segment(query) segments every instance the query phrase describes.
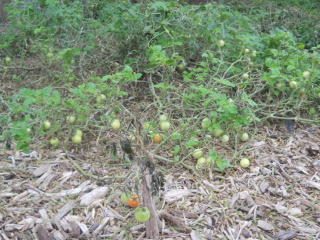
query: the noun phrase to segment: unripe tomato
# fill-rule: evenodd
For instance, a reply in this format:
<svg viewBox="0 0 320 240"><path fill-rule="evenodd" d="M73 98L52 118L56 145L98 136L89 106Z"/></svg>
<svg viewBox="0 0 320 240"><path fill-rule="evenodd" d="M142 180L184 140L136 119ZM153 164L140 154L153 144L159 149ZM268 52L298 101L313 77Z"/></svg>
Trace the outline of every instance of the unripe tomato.
<svg viewBox="0 0 320 240"><path fill-rule="evenodd" d="M256 57L256 53L258 53L254 50L253 52L252 50L252 56L255 57Z"/></svg>
<svg viewBox="0 0 320 240"><path fill-rule="evenodd" d="M292 88L296 88L297 86L297 82L295 81L290 81L289 86Z"/></svg>
<svg viewBox="0 0 320 240"><path fill-rule="evenodd" d="M11 58L7 56L5 59L5 60L7 63L11 62Z"/></svg>
<svg viewBox="0 0 320 240"><path fill-rule="evenodd" d="M213 158L209 156L209 157L206 158L206 163L210 165L213 165L215 161L214 160Z"/></svg>
<svg viewBox="0 0 320 240"><path fill-rule="evenodd" d="M54 54L50 52L50 53L47 54L48 59L49 58L53 58Z"/></svg>
<svg viewBox="0 0 320 240"><path fill-rule="evenodd" d="M243 79L248 79L249 78L249 74L248 73L244 73L242 76Z"/></svg>
<svg viewBox="0 0 320 240"><path fill-rule="evenodd" d="M214 129L213 133L215 137L218 137L223 134L224 131L221 129Z"/></svg>
<svg viewBox="0 0 320 240"><path fill-rule="evenodd" d="M248 158L242 158L240 161L240 166L244 168L246 168L250 166L250 162Z"/></svg>
<svg viewBox="0 0 320 240"><path fill-rule="evenodd" d="M74 123L76 119L75 116L71 115L67 117L67 122L70 123Z"/></svg>
<svg viewBox="0 0 320 240"><path fill-rule="evenodd" d="M111 127L114 129L119 129L120 127L120 120L118 119L114 119L111 124Z"/></svg>
<svg viewBox="0 0 320 240"><path fill-rule="evenodd" d="M102 103L106 100L106 96L104 94L100 94L96 99L96 102L100 104L101 103Z"/></svg>
<svg viewBox="0 0 320 240"><path fill-rule="evenodd" d="M81 143L82 139L83 138L79 135L76 135L72 137L72 142L76 144L77 144Z"/></svg>
<svg viewBox="0 0 320 240"><path fill-rule="evenodd" d="M82 137L83 133L80 129L77 129L75 133L75 135L77 135L81 137Z"/></svg>
<svg viewBox="0 0 320 240"><path fill-rule="evenodd" d="M202 157L198 158L197 163L197 165L198 167L203 165L207 162L206 159L207 158Z"/></svg>
<svg viewBox="0 0 320 240"><path fill-rule="evenodd" d="M305 71L301 74L303 75L303 79L304 77L305 79L309 77L310 76L310 72L309 71Z"/></svg>
<svg viewBox="0 0 320 240"><path fill-rule="evenodd" d="M122 203L124 204L128 204L128 200L131 195L131 193L127 191L123 192L122 191L120 198Z"/></svg>
<svg viewBox="0 0 320 240"><path fill-rule="evenodd" d="M204 118L202 121L201 125L202 129L208 129L210 127L210 123L211 123L209 118Z"/></svg>
<svg viewBox="0 0 320 240"><path fill-rule="evenodd" d="M167 121L164 121L160 122L160 129L164 131L165 131L169 129L171 124L169 124L171 123Z"/></svg>
<svg viewBox="0 0 320 240"><path fill-rule="evenodd" d="M156 133L157 134L154 134L153 138L153 142L156 143L160 143L162 140L162 136L160 134Z"/></svg>
<svg viewBox="0 0 320 240"><path fill-rule="evenodd" d="M160 115L159 119L161 122L166 121L167 121L168 117L166 114L161 114L163 115Z"/></svg>
<svg viewBox="0 0 320 240"><path fill-rule="evenodd" d="M53 138L50 140L50 144L54 146L58 146L59 142L59 139L57 138Z"/></svg>
<svg viewBox="0 0 320 240"><path fill-rule="evenodd" d="M150 212L148 208L146 207L140 207L138 208L137 208L135 212L135 216L136 220L142 223L146 222L150 217Z"/></svg>
<svg viewBox="0 0 320 240"><path fill-rule="evenodd" d="M249 139L249 135L247 133L243 133L240 138L240 140L244 142L248 140Z"/></svg>
<svg viewBox="0 0 320 240"><path fill-rule="evenodd" d="M49 129L51 127L51 123L48 121L44 121L44 127L45 129Z"/></svg>
<svg viewBox="0 0 320 240"><path fill-rule="evenodd" d="M221 141L225 143L229 141L229 136L228 135L224 135L221 137Z"/></svg>
<svg viewBox="0 0 320 240"><path fill-rule="evenodd" d="M129 197L127 202L129 206L133 207L137 207L140 203L140 200L137 194L131 194L133 195L129 195L131 196Z"/></svg>
<svg viewBox="0 0 320 240"><path fill-rule="evenodd" d="M203 151L200 149L195 149L193 153L192 154L193 157L197 159L203 156Z"/></svg>
<svg viewBox="0 0 320 240"><path fill-rule="evenodd" d="M250 49L245 49L245 53L249 53L250 51Z"/></svg>
<svg viewBox="0 0 320 240"><path fill-rule="evenodd" d="M188 141L192 141L190 145L194 147L198 146L200 142L198 138L194 137L193 137Z"/></svg>
<svg viewBox="0 0 320 240"><path fill-rule="evenodd" d="M219 40L218 42L218 46L221 47L223 47L225 44L224 40Z"/></svg>

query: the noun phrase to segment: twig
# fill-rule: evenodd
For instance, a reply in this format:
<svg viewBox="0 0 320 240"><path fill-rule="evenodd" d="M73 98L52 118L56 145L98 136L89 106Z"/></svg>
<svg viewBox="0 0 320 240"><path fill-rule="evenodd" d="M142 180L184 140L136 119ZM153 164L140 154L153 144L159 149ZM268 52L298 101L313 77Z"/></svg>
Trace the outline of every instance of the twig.
<svg viewBox="0 0 320 240"><path fill-rule="evenodd" d="M122 179L128 177L126 176L109 176L99 177L88 173L83 170L72 158L68 156L68 155L67 153L67 157L75 168L82 174L87 177L99 180L114 179ZM77 160L79 160L78 158Z"/></svg>

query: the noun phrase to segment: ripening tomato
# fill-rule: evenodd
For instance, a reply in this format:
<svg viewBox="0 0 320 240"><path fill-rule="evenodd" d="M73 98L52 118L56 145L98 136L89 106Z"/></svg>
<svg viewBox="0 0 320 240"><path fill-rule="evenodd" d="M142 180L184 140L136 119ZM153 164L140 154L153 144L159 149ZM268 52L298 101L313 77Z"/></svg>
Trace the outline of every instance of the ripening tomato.
<svg viewBox="0 0 320 240"><path fill-rule="evenodd" d="M137 208L135 212L135 216L136 220L142 223L146 222L150 217L150 212L148 208L146 207L140 207L138 208Z"/></svg>
<svg viewBox="0 0 320 240"><path fill-rule="evenodd" d="M140 204L140 200L137 194L132 194L128 199L127 204L128 202L128 205L132 207L136 207Z"/></svg>
<svg viewBox="0 0 320 240"><path fill-rule="evenodd" d="M162 136L160 134L156 133L157 134L154 134L153 138L153 142L156 143L160 143L162 140Z"/></svg>

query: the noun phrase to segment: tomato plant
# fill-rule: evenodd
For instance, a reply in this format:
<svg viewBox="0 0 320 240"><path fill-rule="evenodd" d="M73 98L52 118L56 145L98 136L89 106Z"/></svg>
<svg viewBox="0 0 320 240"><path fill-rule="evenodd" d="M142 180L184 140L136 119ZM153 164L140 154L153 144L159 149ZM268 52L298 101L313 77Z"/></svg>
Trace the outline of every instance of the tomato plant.
<svg viewBox="0 0 320 240"><path fill-rule="evenodd" d="M140 200L137 194L134 194L130 195L130 196L127 201L128 205L132 207L136 207L140 204Z"/></svg>
<svg viewBox="0 0 320 240"><path fill-rule="evenodd" d="M136 220L142 223L147 222L150 217L150 210L146 207L138 207L135 212L135 216Z"/></svg>

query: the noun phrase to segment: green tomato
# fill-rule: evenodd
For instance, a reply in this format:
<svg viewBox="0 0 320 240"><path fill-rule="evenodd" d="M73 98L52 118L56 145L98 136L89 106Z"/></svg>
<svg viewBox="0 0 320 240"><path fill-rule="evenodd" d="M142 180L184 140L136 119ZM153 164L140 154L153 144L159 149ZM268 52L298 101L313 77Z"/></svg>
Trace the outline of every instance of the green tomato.
<svg viewBox="0 0 320 240"><path fill-rule="evenodd" d="M320 98L320 93L318 93L318 98Z"/></svg>
<svg viewBox="0 0 320 240"><path fill-rule="evenodd" d="M193 153L192 154L193 157L197 159L198 159L203 156L203 151L200 149L195 149Z"/></svg>
<svg viewBox="0 0 320 240"><path fill-rule="evenodd" d="M96 102L100 104L106 101L106 96L104 94L100 94L96 99Z"/></svg>
<svg viewBox="0 0 320 240"><path fill-rule="evenodd" d="M122 192L120 198L122 203L126 205L128 205L128 199L131 195L132 194L128 191L124 191L126 192Z"/></svg>
<svg viewBox="0 0 320 240"><path fill-rule="evenodd" d="M114 119L111 124L111 127L114 129L119 129L120 127L120 120L118 119Z"/></svg>
<svg viewBox="0 0 320 240"><path fill-rule="evenodd" d="M83 133L80 129L77 129L75 133L75 135L82 137Z"/></svg>
<svg viewBox="0 0 320 240"><path fill-rule="evenodd" d="M205 139L208 141L212 140L212 136L208 134L206 136L205 134Z"/></svg>
<svg viewBox="0 0 320 240"><path fill-rule="evenodd" d="M161 114L159 118L160 122L162 122L167 121L168 117L166 114L162 114L162 116Z"/></svg>
<svg viewBox="0 0 320 240"><path fill-rule="evenodd" d="M249 78L249 74L248 73L244 73L242 76L243 79L248 79Z"/></svg>
<svg viewBox="0 0 320 240"><path fill-rule="evenodd" d="M45 129L49 129L51 127L51 123L48 121L44 121L44 127Z"/></svg>
<svg viewBox="0 0 320 240"><path fill-rule="evenodd" d="M229 136L228 135L224 135L221 137L221 141L224 143L228 142L229 140Z"/></svg>
<svg viewBox="0 0 320 240"><path fill-rule="evenodd" d="M49 58L53 58L54 54L50 52L47 54L48 59Z"/></svg>
<svg viewBox="0 0 320 240"><path fill-rule="evenodd" d="M193 147L194 147L198 146L200 141L199 140L198 138L194 137L189 140L193 140L193 143L190 145Z"/></svg>
<svg viewBox="0 0 320 240"><path fill-rule="evenodd" d="M197 163L197 165L198 167L203 165L207 162L206 159L207 158L202 157L198 158Z"/></svg>
<svg viewBox="0 0 320 240"><path fill-rule="evenodd" d="M252 56L255 57L256 57L256 53L258 53L254 50L253 52L252 50Z"/></svg>
<svg viewBox="0 0 320 240"><path fill-rule="evenodd" d="M249 135L247 133L243 133L240 138L240 140L244 142L248 140L249 139Z"/></svg>
<svg viewBox="0 0 320 240"><path fill-rule="evenodd" d="M74 123L76 120L75 116L71 115L67 117L67 122L70 123Z"/></svg>
<svg viewBox="0 0 320 240"><path fill-rule="evenodd" d="M213 165L215 161L214 160L213 158L209 156L209 157L206 158L206 163L210 165Z"/></svg>
<svg viewBox="0 0 320 240"><path fill-rule="evenodd" d="M277 88L282 88L283 86L283 84L281 83L279 83L277 84L276 85Z"/></svg>
<svg viewBox="0 0 320 240"><path fill-rule="evenodd" d="M30 130L32 129L28 128L25 130L29 133L32 131Z"/></svg>
<svg viewBox="0 0 320 240"><path fill-rule="evenodd" d="M147 222L150 217L150 212L148 208L146 207L138 207L135 212L135 216L136 220L142 223Z"/></svg>
<svg viewBox="0 0 320 240"><path fill-rule="evenodd" d="M245 53L249 53L250 51L250 49L245 49Z"/></svg>
<svg viewBox="0 0 320 240"><path fill-rule="evenodd" d="M309 77L310 76L310 72L309 71L305 71L301 74L303 75L303 79L304 77L305 79Z"/></svg>
<svg viewBox="0 0 320 240"><path fill-rule="evenodd" d="M170 127L171 123L170 125L170 122L166 121L162 121L161 123L160 121L160 129L164 131L167 131Z"/></svg>
<svg viewBox="0 0 320 240"><path fill-rule="evenodd" d="M7 56L6 58L5 56L5 60L7 63L11 62L11 58Z"/></svg>
<svg viewBox="0 0 320 240"><path fill-rule="evenodd" d="M78 135L76 135L72 137L72 142L76 144L77 144L81 143L82 139L82 137Z"/></svg>
<svg viewBox="0 0 320 240"><path fill-rule="evenodd" d="M210 125L211 122L209 118L204 118L202 121L201 125L202 129L207 129L211 126Z"/></svg>
<svg viewBox="0 0 320 240"><path fill-rule="evenodd" d="M225 44L224 40L219 40L218 42L218 46L221 47L223 47Z"/></svg>
<svg viewBox="0 0 320 240"><path fill-rule="evenodd" d="M213 133L215 137L218 137L223 134L224 131L221 129L214 129Z"/></svg>
<svg viewBox="0 0 320 240"><path fill-rule="evenodd" d="M297 86L297 82L295 81L290 81L289 86L292 88L296 88Z"/></svg>
<svg viewBox="0 0 320 240"><path fill-rule="evenodd" d="M246 168L250 166L250 162L248 158L242 158L240 161L240 166L244 168Z"/></svg>
<svg viewBox="0 0 320 240"><path fill-rule="evenodd" d="M50 144L54 146L58 146L59 142L59 139L57 138L53 138L50 140Z"/></svg>

